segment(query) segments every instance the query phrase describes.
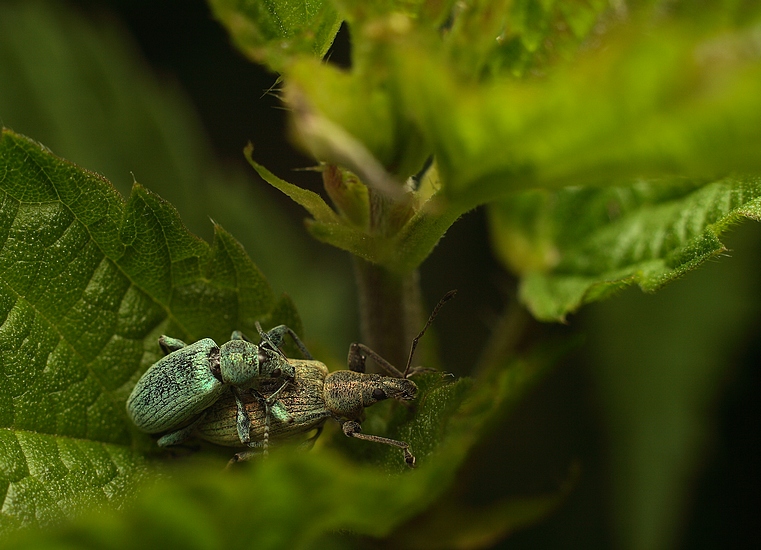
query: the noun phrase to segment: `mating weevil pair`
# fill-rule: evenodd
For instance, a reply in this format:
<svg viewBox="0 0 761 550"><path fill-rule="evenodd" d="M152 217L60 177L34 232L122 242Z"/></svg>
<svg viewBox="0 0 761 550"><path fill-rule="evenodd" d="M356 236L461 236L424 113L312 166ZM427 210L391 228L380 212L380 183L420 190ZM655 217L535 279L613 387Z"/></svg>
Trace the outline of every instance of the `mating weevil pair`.
<svg viewBox="0 0 761 550"><path fill-rule="evenodd" d="M128 399L126 406L129 417L140 430L149 433L170 432L159 439L158 444L164 446L175 444L176 435L170 431L181 428L215 403L226 393L232 393L236 403L237 430L242 443L248 443L250 424L241 400L242 392L255 383L269 378L283 379L280 391L295 377L295 370L278 348L288 333L306 356L311 358L297 335L288 327L281 325L264 334L257 323L262 341L258 346L252 343L238 330L233 333L230 341L219 346L209 337L188 345L180 340L164 336L159 337L159 344L166 356L149 368L139 380Z"/></svg>
<svg viewBox="0 0 761 550"><path fill-rule="evenodd" d="M319 436L326 420L331 417L339 422L345 435L401 448L407 465L414 466L415 458L406 442L362 433L361 422L365 408L379 401L391 398L403 401L414 399L418 389L409 376L424 369L410 367L418 341L427 330L443 304L454 295L456 291L449 291L434 309L425 326L412 343L405 371L401 372L378 354L363 344L352 344L349 351L348 370L329 372L323 363L313 360L293 331L281 326L265 334L260 331L263 340L258 347L267 353L263 360L259 355L259 376L248 379L248 387L227 382L233 391L224 392L224 387L210 404L192 409L178 405L173 408L184 413L164 422L171 425L149 431L136 422L139 428L150 433L173 430L158 440L161 446L179 444L192 435L220 445L235 447L246 445L250 449L236 454L230 462L246 460L257 454L266 454L269 441L293 440L316 429L316 434L301 443L309 448ZM178 349L186 353L170 362L165 361L177 352L171 353L148 370L127 402L128 413L134 419L135 393L139 390L150 395L155 375L144 381L152 370L175 369L189 368L202 371L201 363L187 349L198 343ZM307 360L286 359L284 355L277 355L273 348L281 343L285 332L291 333ZM390 376L364 373L367 356L373 358ZM271 376L276 372L280 375L293 373L280 386ZM141 407L151 408L150 399L139 401ZM183 391L183 399L189 398L192 391ZM258 389L251 386L256 380ZM173 349L162 345L165 351Z"/></svg>

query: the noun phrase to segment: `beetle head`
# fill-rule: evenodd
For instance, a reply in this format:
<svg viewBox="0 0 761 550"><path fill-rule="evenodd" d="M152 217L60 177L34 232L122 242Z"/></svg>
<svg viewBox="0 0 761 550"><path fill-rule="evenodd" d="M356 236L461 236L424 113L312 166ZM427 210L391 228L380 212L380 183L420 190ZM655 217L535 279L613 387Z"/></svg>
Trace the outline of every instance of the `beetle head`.
<svg viewBox="0 0 761 550"><path fill-rule="evenodd" d="M289 362L287 358L279 349L273 350L269 345L260 343L258 350L259 376L263 377L282 378L292 381L295 376L295 367Z"/></svg>

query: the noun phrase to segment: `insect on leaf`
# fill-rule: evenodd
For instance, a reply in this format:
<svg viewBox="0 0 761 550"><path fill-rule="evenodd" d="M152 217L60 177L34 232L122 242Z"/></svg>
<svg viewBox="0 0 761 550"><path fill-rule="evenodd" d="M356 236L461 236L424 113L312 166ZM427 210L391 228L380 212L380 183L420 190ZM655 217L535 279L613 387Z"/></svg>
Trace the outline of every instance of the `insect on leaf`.
<svg viewBox="0 0 761 550"><path fill-rule="evenodd" d="M140 448L153 443L133 429L126 418L124 403L138 376L160 356L157 338L162 332L191 342L205 336L225 341L235 328L255 334L254 324L257 320L270 327L274 310L293 327L297 317L287 297L277 302L265 279L232 236L217 225L212 247L186 230L173 207L137 183L127 203L106 180L57 157L41 145L4 128L0 142L0 363L0 416L3 453L0 486L4 497L0 525L5 530L14 526L50 524L96 502L120 504L147 470Z"/></svg>

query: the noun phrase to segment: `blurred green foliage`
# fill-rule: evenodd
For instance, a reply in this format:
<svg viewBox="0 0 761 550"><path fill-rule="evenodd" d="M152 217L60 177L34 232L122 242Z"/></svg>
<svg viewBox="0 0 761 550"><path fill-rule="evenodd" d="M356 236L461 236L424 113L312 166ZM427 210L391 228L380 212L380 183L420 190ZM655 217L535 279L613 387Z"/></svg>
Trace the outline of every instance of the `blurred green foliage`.
<svg viewBox="0 0 761 550"><path fill-rule="evenodd" d="M758 219L761 130L761 10L756 2L601 2L594 0L212 2L195 17L219 19L242 54L283 76L266 75L256 94L246 93L221 133L235 134L259 91L268 88L286 104L291 138L309 157L290 166L327 162L322 182L335 211L316 189L314 173L281 174L280 161L267 155L276 130L254 140L252 165L263 178L309 211L311 236L397 273L421 271L426 298L457 285L466 302L440 318L424 345L438 349L443 367L475 377L450 383L427 375L415 411L384 404L369 412L364 431L405 438L419 454L419 470L401 473L398 454L328 432L309 455L283 453L229 475L217 472L230 452L211 448L175 463L154 460L150 439L130 429L122 404L138 375L157 357L156 337L161 331L191 339L209 335L222 341L233 327L250 331L253 321L304 323L310 348L337 369L355 326L353 288L345 260L306 238L295 213L242 163L245 137L219 160L220 131L206 138L213 114L200 121L185 91L207 90L214 70L236 54L213 49L221 34L194 35L180 48L183 4L169 5L155 33L187 64L181 84L145 64L147 26L158 9L148 3L113 2L108 5L144 32L141 52L104 3L4 2L0 2L0 122L112 181L127 203L101 179L12 132L2 134L2 280L5 320L2 326L2 525L6 547L283 546L488 547L573 547L668 548L696 542L743 543L747 502L732 515L712 504L740 494L750 479L725 475L719 495L691 482L727 445L717 427L721 390L753 362L759 317L758 230L724 235L744 218ZM649 292L682 275L687 279L646 298L629 291L570 318L588 337L582 353L529 394L568 348L511 306L499 312L500 293L516 284L500 272L495 259L519 278L519 298L539 319L560 319L635 282ZM319 59L341 57L340 48L329 49L343 20L350 36L350 53L341 65ZM215 104L232 99L247 65L213 94ZM493 252L481 244L487 232L468 211L486 203ZM81 513L108 503L114 505L96 516ZM554 511L547 524L522 531ZM19 526L55 527L14 532Z"/></svg>
<svg viewBox="0 0 761 550"><path fill-rule="evenodd" d="M334 354L341 353L352 331L338 313L352 307L351 283L334 256L309 248L296 223L276 213L275 200L252 182L254 176L239 165L218 160L188 97L173 78L149 73L137 47L129 38L124 27L106 13L96 12L89 21L77 15L76 8L37 2L2 2L3 16L0 20L0 120L6 126L38 139L63 157L107 177L125 198L135 180L163 196L181 212L183 222L196 234L208 240L212 238L213 220L234 233L280 293L286 290L307 311L332 313L311 318L309 336L313 335ZM302 277L304 263L314 267L313 277ZM240 158L245 142L239 142L233 154Z"/></svg>

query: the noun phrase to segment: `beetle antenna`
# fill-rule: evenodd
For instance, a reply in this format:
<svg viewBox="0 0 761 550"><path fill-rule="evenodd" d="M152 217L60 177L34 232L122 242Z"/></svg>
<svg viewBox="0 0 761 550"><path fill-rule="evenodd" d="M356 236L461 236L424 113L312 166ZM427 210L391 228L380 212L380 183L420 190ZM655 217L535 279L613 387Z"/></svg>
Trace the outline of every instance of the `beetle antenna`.
<svg viewBox="0 0 761 550"><path fill-rule="evenodd" d="M457 293L456 289L449 291L442 297L434 308L421 332L413 339L405 371L403 377L407 378L409 372L411 367L413 356L419 340L425 333L445 303Z"/></svg>
<svg viewBox="0 0 761 550"><path fill-rule="evenodd" d="M284 352L277 346L274 343L269 337L263 330L259 322L255 321L255 326L260 336L261 341L262 341L269 345L270 348L277 353L282 356L285 361L288 362L288 359Z"/></svg>

